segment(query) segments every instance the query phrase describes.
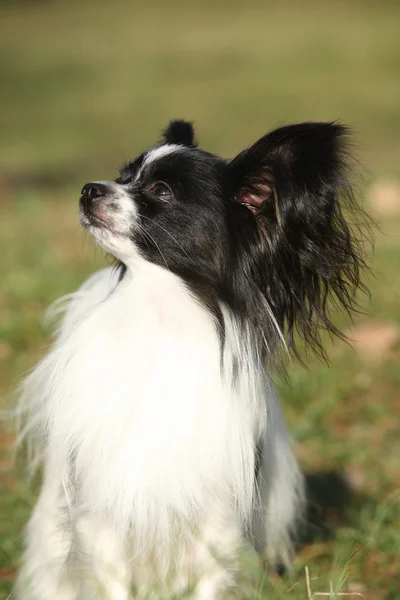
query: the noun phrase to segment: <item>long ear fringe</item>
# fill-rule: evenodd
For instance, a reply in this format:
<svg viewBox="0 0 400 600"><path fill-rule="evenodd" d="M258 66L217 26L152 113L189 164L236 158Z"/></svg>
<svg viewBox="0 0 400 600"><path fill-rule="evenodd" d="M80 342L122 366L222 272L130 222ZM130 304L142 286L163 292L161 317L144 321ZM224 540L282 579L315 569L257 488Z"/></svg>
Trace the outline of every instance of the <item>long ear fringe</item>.
<svg viewBox="0 0 400 600"><path fill-rule="evenodd" d="M347 337L335 324L338 314L344 311L352 321L354 313L362 313L363 309L359 302L359 292L369 295L364 279L370 271L367 259L369 252L368 248L373 248L373 222L357 202L351 188L341 190L341 205L337 199L332 217L332 233L327 241L330 245L320 249L319 265L313 268L309 264L309 257L300 264L304 278L304 284L298 288L299 295L294 312L288 311L285 326L289 349L301 361L303 356L308 354L308 349L327 360L327 355L321 340L321 333L326 330L331 338L337 337L347 342Z"/></svg>
<svg viewBox="0 0 400 600"><path fill-rule="evenodd" d="M362 278L368 270L367 256L373 243L372 220L357 202L350 180L351 162L349 150L349 130L337 123L307 123L281 128L264 137L250 149L237 157L239 172L244 165L247 170L253 159L256 169L267 170L269 178L273 180L279 208L279 218L274 222L265 214L259 213L256 217L258 236L256 257L257 265L250 270L258 273L258 284L280 328L279 337L285 339L287 349L303 362L311 350L327 359L321 340L321 332L326 331L332 336L345 337L335 324L335 313L341 310L351 315L360 310L357 291L368 292Z"/></svg>
<svg viewBox="0 0 400 600"><path fill-rule="evenodd" d="M327 356L321 341L321 331L327 331L330 336L346 339L345 335L335 324L334 320L337 314L344 311L352 319L353 313L362 311L358 298L358 291L369 293L363 278L370 270L366 260L370 250L373 246L372 220L357 201L350 175L355 172L356 163L351 158L350 147L350 133L348 129L338 124L331 124L335 137L336 162L331 165L332 173L328 191L332 196L332 213L320 232L313 232L313 219L309 222L304 246L300 252L299 266L301 270L303 281L297 288L298 297L296 314L289 312L286 318L286 323L289 345L296 357L300 358L296 336L305 343L306 355L308 347L326 360Z"/></svg>

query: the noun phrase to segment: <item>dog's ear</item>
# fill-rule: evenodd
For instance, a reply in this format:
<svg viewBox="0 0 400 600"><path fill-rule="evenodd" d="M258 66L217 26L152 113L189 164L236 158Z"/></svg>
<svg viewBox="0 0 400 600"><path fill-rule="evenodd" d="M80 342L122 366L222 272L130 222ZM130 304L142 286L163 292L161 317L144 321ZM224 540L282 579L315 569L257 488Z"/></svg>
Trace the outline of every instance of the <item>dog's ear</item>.
<svg viewBox="0 0 400 600"><path fill-rule="evenodd" d="M329 215L332 211L335 196L340 188L347 186L344 142L347 136L347 129L342 125L331 123L303 123L279 128L264 136L252 146L239 154L230 164L234 180L235 200L249 209L256 215L267 215L274 218L278 221L286 218L306 216L307 211L316 213L307 216L322 216L321 210Z"/></svg>
<svg viewBox="0 0 400 600"><path fill-rule="evenodd" d="M190 147L196 146L194 130L191 123L183 120L171 120L167 128L163 131L163 135L165 143L182 145Z"/></svg>
<svg viewBox="0 0 400 600"><path fill-rule="evenodd" d="M235 203L245 207L236 212L240 227L241 214L243 231L258 241L253 247L258 250L252 254L257 264L252 266L252 273L260 273L257 285L263 292L281 329L293 344L295 330L312 346L319 348L319 331L324 328L335 334L339 334L329 315L328 297L333 294L336 306L342 306L348 311L354 307L354 294L361 286L360 271L365 266L363 248L365 237L364 230L359 230L359 224L365 222L364 213L357 207L348 178L347 139L349 130L337 123L304 123L282 127L273 131L242 152L229 163ZM354 227L348 221L357 213L357 222ZM249 247L247 255L253 252Z"/></svg>

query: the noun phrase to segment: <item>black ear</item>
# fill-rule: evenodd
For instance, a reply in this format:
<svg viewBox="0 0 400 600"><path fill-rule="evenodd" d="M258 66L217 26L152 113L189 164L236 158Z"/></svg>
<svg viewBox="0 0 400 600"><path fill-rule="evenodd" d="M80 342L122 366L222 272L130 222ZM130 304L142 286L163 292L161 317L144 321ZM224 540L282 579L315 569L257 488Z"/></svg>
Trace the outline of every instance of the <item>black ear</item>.
<svg viewBox="0 0 400 600"><path fill-rule="evenodd" d="M300 210L302 201L322 204L326 210L332 204L333 196L340 187L347 187L345 149L348 131L343 125L332 123L314 123L310 122L282 127L271 132L259 140L251 147L240 153L231 163L237 202L246 206L256 214L274 214L276 218L285 217L291 209Z"/></svg>
<svg viewBox="0 0 400 600"><path fill-rule="evenodd" d="M354 299L357 289L363 286L360 278L361 270L365 267L364 252L367 218L355 202L348 176L349 166L347 147L348 130L344 126L334 123L304 123L282 127L269 133L231 161L230 165L235 201L251 211L255 217L253 228L248 218L243 220L243 231L255 240L248 248L247 255L252 254L252 273L258 273L257 289L261 289L281 330L290 344L294 347L294 331L298 332L303 339L319 349L319 333L322 328L340 335L330 317L328 299L332 294L335 306L343 307L348 311L354 308Z"/></svg>
<svg viewBox="0 0 400 600"><path fill-rule="evenodd" d="M171 120L169 124L163 133L165 143L182 145L190 147L196 146L194 138L194 131L193 127L191 123L183 120Z"/></svg>

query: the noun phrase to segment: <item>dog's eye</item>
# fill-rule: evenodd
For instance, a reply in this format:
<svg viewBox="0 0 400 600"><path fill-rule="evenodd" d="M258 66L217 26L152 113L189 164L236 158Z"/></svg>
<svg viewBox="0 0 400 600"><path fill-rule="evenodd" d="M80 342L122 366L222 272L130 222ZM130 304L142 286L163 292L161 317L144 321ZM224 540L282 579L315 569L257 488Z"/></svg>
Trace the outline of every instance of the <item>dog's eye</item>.
<svg viewBox="0 0 400 600"><path fill-rule="evenodd" d="M169 201L172 197L172 192L168 185L162 182L155 182L149 189L150 194L165 202Z"/></svg>

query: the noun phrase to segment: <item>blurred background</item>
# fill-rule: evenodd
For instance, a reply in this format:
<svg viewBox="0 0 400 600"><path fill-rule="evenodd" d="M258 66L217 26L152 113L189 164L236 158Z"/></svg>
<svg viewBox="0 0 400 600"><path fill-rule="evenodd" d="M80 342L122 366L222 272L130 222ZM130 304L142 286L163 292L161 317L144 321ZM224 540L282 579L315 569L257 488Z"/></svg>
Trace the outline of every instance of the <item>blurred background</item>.
<svg viewBox="0 0 400 600"><path fill-rule="evenodd" d="M236 1L209 0L177 2L162 1L12 0L0 3L0 283L0 385L6 406L10 401L10 390L43 354L51 338L39 320L49 303L64 293L74 290L90 272L109 261L80 230L77 213L80 189L87 180L115 178L119 166L156 142L170 117L194 121L201 148L230 157L271 129L284 123L307 120L341 120L355 130L355 151L362 168L358 187L366 208L380 224L372 264L375 276L368 278L372 296L360 298L366 313L358 315L354 324L337 319L354 341L353 347L326 342L331 365L313 361L307 369L293 363L289 382L279 383L301 466L307 474L310 497L309 524L300 545L292 578L275 578L254 588L252 598L307 599L304 567L309 566L312 592L358 592L368 599L391 600L400 598L400 345L400 3L395 1ZM4 424L0 437L0 598L8 597L20 554L22 529L36 496L11 461L12 430Z"/></svg>

